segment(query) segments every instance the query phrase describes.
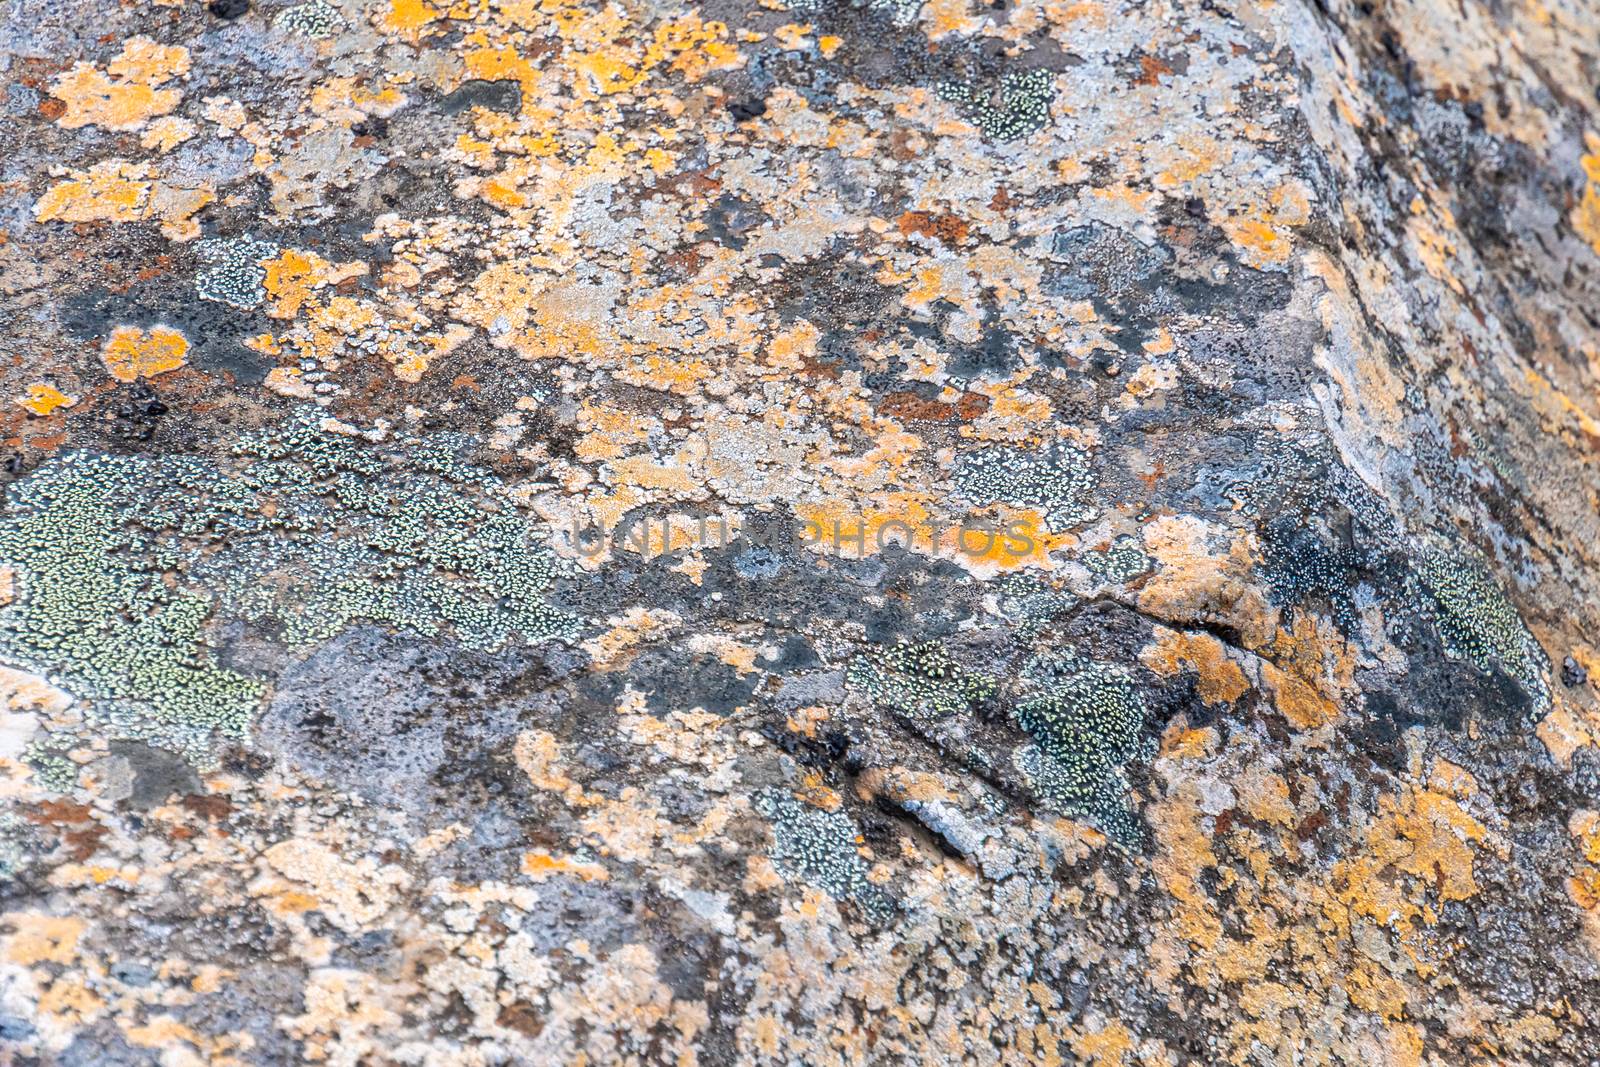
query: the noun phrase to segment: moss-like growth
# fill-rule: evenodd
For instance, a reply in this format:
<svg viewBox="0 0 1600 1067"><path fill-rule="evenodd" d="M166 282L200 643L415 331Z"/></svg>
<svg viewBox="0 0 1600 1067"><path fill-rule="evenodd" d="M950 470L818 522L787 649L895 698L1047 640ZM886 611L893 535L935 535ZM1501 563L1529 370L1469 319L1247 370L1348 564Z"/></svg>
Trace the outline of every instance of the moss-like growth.
<svg viewBox="0 0 1600 1067"><path fill-rule="evenodd" d="M460 460L453 443L423 440L382 448L321 428L316 412L306 412L282 428L247 437L225 458L69 455L51 461L10 490L8 514L0 522L0 559L17 569L21 596L0 611L0 655L51 678L91 703L91 713L121 735L198 755L215 736L243 736L265 690L261 682L220 665L204 634L213 617L276 620L292 645L323 640L356 621L383 622L428 636L448 628L466 646L494 649L515 635L531 640L574 634L577 621L542 602L554 564L489 474Z"/></svg>
<svg viewBox="0 0 1600 1067"><path fill-rule="evenodd" d="M847 682L877 702L890 705L909 716L940 718L961 712L994 695L994 683L961 668L937 640L913 644L904 642L870 648L852 662L847 672Z"/></svg>
<svg viewBox="0 0 1600 1067"><path fill-rule="evenodd" d="M829 812L804 805L782 790L769 790L757 796L756 809L772 822L774 839L771 857L780 874L807 882L839 900L853 901L873 921L883 921L894 915L895 903L885 890L868 879L869 867L858 851L859 832L851 819L841 812Z"/></svg>

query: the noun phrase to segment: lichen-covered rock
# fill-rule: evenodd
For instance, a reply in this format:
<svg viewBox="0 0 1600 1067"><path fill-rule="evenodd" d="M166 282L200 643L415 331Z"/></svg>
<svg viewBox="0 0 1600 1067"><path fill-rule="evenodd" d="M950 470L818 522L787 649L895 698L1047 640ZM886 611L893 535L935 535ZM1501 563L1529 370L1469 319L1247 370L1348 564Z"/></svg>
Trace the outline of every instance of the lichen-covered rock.
<svg viewBox="0 0 1600 1067"><path fill-rule="evenodd" d="M0 514L0 1062L22 1064L1046 1065L1596 1063L1600 1042L1600 20L1596 5L971 3L966 0L780 0L695 6L578 0L166 0L109 7L25 1L0 17L0 298L5 456Z"/></svg>

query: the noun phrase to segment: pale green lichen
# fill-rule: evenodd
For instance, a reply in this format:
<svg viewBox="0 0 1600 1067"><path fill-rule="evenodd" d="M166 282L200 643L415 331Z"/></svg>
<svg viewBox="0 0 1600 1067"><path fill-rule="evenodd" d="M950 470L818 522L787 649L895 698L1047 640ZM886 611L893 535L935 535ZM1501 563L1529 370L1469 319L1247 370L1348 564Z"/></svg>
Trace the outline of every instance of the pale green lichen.
<svg viewBox="0 0 1600 1067"><path fill-rule="evenodd" d="M962 455L955 470L955 480L964 497L979 505L999 503L1038 509L1052 528L1062 530L1087 522L1097 514L1091 500L1095 482L1086 452L1066 442L1057 442L1036 451L1025 451L1009 446L998 446Z"/></svg>
<svg viewBox="0 0 1600 1067"><path fill-rule="evenodd" d="M923 0L865 0L865 8L885 18L897 28L906 28L914 24L917 16L923 5ZM791 0L787 5L788 10L811 17L823 12L825 0Z"/></svg>
<svg viewBox="0 0 1600 1067"><path fill-rule="evenodd" d="M869 868L858 849L859 834L855 823L844 813L826 811L804 805L782 790L769 790L756 797L756 810L772 822L773 844L770 854L776 869L783 877L805 881L838 900L854 901L871 920L884 921L894 915L895 903L887 892L868 878Z"/></svg>
<svg viewBox="0 0 1600 1067"><path fill-rule="evenodd" d="M1467 660L1486 673L1498 668L1517 681L1532 698L1534 715L1541 715L1549 708L1548 657L1524 624L1520 615L1481 566L1440 548L1424 552L1417 565L1417 574L1434 606L1433 618L1448 655Z"/></svg>
<svg viewBox="0 0 1600 1067"><path fill-rule="evenodd" d="M992 582L1000 612L1009 618L1016 620L1015 638L1024 641L1030 640L1046 627L1057 615L1077 602L1079 598L1070 591L1059 589L1029 572L1013 572L999 577Z"/></svg>
<svg viewBox="0 0 1600 1067"><path fill-rule="evenodd" d="M1024 137L1048 125L1050 105L1054 97L1054 77L1047 69L1006 73L1000 80L997 95L969 82L949 81L938 86L940 95L961 109L964 115L990 140L1009 141Z"/></svg>
<svg viewBox="0 0 1600 1067"><path fill-rule="evenodd" d="M1031 692L1013 710L1018 724L1033 741L1014 752L1013 760L1044 805L1067 815L1094 817L1115 838L1127 844L1138 828L1122 798L1122 766L1138 752L1146 710L1131 678L1117 666L1081 659L1068 651L1032 660L1022 674Z"/></svg>
<svg viewBox="0 0 1600 1067"><path fill-rule="evenodd" d="M60 741L48 737L33 740L23 752L23 761L32 771L35 784L43 790L56 793L64 793L73 790L77 786L78 766L67 755Z"/></svg>
<svg viewBox="0 0 1600 1067"><path fill-rule="evenodd" d="M1089 552L1083 558L1084 565L1103 581L1112 584L1123 584L1151 569L1153 561L1143 551L1137 538L1125 535L1117 538L1106 550Z"/></svg>
<svg viewBox="0 0 1600 1067"><path fill-rule="evenodd" d="M383 447L321 428L316 412L304 412L281 428L247 436L227 457L66 455L47 463L11 489L8 514L0 522L0 560L16 568L21 596L0 611L0 657L45 674L91 702L90 715L120 735L199 755L215 737L243 737L265 690L261 682L220 665L205 636L216 619L274 620L292 645L320 641L359 621L385 623L426 636L449 630L463 645L491 650L515 636L531 641L575 634L577 620L543 602L554 564L490 474L459 459L459 442L423 440Z"/></svg>
<svg viewBox="0 0 1600 1067"><path fill-rule="evenodd" d="M903 642L869 648L854 660L847 671L847 683L877 701L913 718L940 718L961 712L994 695L994 683L962 668L937 640L914 644Z"/></svg>

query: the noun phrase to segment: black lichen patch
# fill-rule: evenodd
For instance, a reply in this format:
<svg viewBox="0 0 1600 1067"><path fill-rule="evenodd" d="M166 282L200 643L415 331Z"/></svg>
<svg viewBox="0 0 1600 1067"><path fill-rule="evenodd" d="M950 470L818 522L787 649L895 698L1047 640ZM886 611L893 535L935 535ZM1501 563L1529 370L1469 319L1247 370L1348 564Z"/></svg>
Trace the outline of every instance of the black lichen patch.
<svg viewBox="0 0 1600 1067"><path fill-rule="evenodd" d="M268 329L271 321L257 309L247 311L198 297L192 285L165 277L137 283L122 293L94 286L64 298L59 319L69 335L85 342L102 343L116 326L128 325L146 329L161 325L180 331L189 342L188 363L200 370L231 377L240 384L259 384L273 365L272 361L244 346L243 341Z"/></svg>
<svg viewBox="0 0 1600 1067"><path fill-rule="evenodd" d="M170 797L203 793L203 786L192 766L177 754L137 742L113 741L110 746L111 754L127 760L134 774L134 783L127 803L136 810L145 811L167 802Z"/></svg>
<svg viewBox="0 0 1600 1067"><path fill-rule="evenodd" d="M520 111L522 104L521 86L516 80L504 80L494 81L475 79L462 82L458 88L440 99L439 106L446 115L456 115L475 107L479 107L513 116Z"/></svg>
<svg viewBox="0 0 1600 1067"><path fill-rule="evenodd" d="M682 649L668 648L646 650L634 659L629 672L631 685L646 695L651 710L662 712L678 709L700 708L717 715L728 715L741 706L748 705L761 679L759 673L742 674L735 668L711 656L685 655Z"/></svg>

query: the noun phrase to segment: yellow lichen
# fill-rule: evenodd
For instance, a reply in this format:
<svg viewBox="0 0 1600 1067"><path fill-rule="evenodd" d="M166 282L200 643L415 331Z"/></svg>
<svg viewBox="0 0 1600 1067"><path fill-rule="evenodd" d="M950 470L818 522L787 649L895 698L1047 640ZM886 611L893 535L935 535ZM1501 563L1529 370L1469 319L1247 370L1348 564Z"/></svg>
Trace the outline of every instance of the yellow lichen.
<svg viewBox="0 0 1600 1067"><path fill-rule="evenodd" d="M1585 145L1588 151L1582 158L1581 163L1587 180L1582 197L1573 210L1572 223L1577 232L1589 243L1596 253L1600 253L1600 135L1593 133L1585 133Z"/></svg>

